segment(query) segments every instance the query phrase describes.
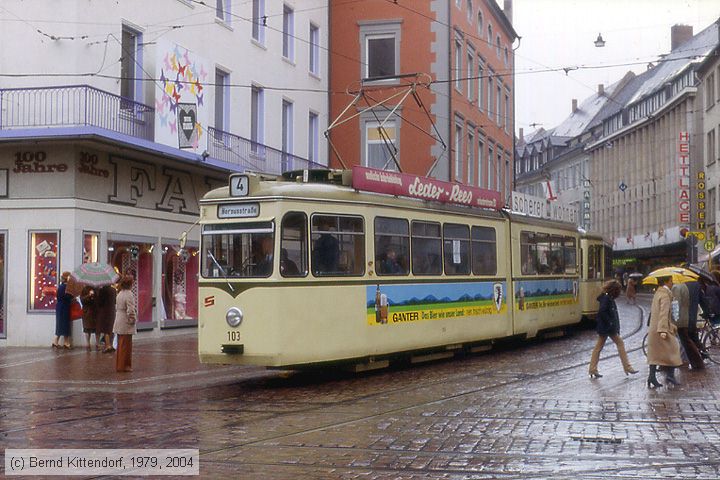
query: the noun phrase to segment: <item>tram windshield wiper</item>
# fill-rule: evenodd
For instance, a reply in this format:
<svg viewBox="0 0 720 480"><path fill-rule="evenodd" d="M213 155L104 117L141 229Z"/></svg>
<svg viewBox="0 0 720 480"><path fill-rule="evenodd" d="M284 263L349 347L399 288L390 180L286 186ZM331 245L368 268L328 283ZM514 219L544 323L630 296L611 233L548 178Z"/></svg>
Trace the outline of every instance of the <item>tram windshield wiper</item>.
<svg viewBox="0 0 720 480"><path fill-rule="evenodd" d="M214 256L210 250L208 250L207 253L208 256L218 268L223 275L223 277L231 291L234 293L234 289L232 285L229 281L227 272L225 270L220 264Z"/></svg>

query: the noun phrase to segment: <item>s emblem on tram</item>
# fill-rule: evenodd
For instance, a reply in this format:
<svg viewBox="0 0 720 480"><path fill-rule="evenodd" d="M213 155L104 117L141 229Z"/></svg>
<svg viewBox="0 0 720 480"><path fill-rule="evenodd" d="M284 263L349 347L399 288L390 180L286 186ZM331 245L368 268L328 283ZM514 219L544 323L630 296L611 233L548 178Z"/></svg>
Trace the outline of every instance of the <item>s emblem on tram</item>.
<svg viewBox="0 0 720 480"><path fill-rule="evenodd" d="M209 296L204 298L204 306L206 307L210 307L215 305L215 296Z"/></svg>

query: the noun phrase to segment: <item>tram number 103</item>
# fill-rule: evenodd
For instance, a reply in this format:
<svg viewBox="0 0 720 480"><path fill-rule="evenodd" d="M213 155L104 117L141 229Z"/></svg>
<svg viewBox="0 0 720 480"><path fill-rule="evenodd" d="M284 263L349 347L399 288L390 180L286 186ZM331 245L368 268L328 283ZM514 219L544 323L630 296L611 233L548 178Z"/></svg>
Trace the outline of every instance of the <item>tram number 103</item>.
<svg viewBox="0 0 720 480"><path fill-rule="evenodd" d="M227 333L228 337L228 341L240 341L241 337L239 332L235 331L228 331Z"/></svg>

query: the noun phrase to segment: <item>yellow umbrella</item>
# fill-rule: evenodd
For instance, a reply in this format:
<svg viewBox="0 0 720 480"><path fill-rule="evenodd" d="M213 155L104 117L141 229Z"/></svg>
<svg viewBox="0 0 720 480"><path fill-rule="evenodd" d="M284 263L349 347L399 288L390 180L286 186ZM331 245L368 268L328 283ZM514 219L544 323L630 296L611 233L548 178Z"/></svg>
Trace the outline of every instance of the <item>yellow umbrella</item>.
<svg viewBox="0 0 720 480"><path fill-rule="evenodd" d="M672 277L674 283L684 283L697 280L699 275L683 267L663 267L650 273L643 279L642 284L647 285L658 285L657 277Z"/></svg>

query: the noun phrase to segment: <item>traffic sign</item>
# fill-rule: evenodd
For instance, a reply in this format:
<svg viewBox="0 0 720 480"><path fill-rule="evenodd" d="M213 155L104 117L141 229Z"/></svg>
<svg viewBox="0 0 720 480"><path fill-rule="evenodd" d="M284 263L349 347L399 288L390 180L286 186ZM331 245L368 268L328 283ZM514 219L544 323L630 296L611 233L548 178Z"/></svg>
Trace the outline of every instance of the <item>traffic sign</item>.
<svg viewBox="0 0 720 480"><path fill-rule="evenodd" d="M707 252L712 252L715 248L715 242L711 240L709 240L704 242L704 247Z"/></svg>

